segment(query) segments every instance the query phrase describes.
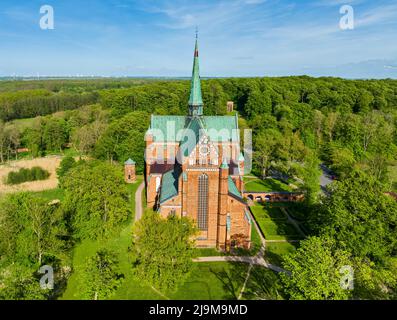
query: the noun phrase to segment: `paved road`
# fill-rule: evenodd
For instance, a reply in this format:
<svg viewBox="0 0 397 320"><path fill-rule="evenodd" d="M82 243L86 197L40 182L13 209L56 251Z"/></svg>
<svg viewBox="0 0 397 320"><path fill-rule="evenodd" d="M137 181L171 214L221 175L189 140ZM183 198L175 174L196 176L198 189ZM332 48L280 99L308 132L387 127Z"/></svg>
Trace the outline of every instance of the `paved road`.
<svg viewBox="0 0 397 320"><path fill-rule="evenodd" d="M332 173L332 171L323 164L321 164L320 167L322 174L320 177L320 185L321 189L325 195L329 195L326 188L327 188L327 186L333 182L332 177L331 179Z"/></svg>
<svg viewBox="0 0 397 320"><path fill-rule="evenodd" d="M139 186L135 194L135 221L137 221L141 219L143 213L142 200L142 193L144 189L145 184L143 181Z"/></svg>

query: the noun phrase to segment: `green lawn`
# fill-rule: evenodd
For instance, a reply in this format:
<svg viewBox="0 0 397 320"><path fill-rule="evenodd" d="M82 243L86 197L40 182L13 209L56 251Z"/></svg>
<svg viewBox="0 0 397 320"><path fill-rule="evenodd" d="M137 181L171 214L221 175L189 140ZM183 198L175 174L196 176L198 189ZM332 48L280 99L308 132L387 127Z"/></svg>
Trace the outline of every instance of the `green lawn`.
<svg viewBox="0 0 397 320"><path fill-rule="evenodd" d="M266 248L265 257L267 261L273 264L280 266L282 266L283 256L287 254L295 251L297 246L298 246L298 243L291 243L286 242L282 243L268 243L266 244Z"/></svg>
<svg viewBox="0 0 397 320"><path fill-rule="evenodd" d="M282 287L279 276L276 272L259 266L254 266L251 271L250 276L247 282L246 287L242 296L242 299L247 300L264 300L279 300L283 299L282 292L283 292Z"/></svg>
<svg viewBox="0 0 397 320"><path fill-rule="evenodd" d="M261 238L260 237L254 225L252 225L251 232L251 246L250 255L256 255L259 251L262 246Z"/></svg>
<svg viewBox="0 0 397 320"><path fill-rule="evenodd" d="M118 256L120 262L119 266L125 278L121 286L112 298L119 300L131 300L140 299L145 300L166 299L166 298L178 300L191 299L195 300L210 299L237 299L240 291L243 285L248 268L247 264L225 262L195 263L191 273L185 283L180 286L176 292L172 293L165 293L165 296L161 295L148 285L142 282L135 277L131 263L128 254L128 248L131 244L131 239L133 220L132 216L130 220L125 226L119 235L105 242L99 241L86 240L77 245L73 252L73 273L70 277L66 289L61 298L65 300L81 299L78 281L80 271L87 258L95 254L98 249L105 247L115 251ZM256 253L260 246L260 239L253 227L252 235L253 247L252 254ZM198 256L206 256L223 255L214 249L198 249ZM143 177L139 177L139 182L128 186L131 195L130 199L131 205L134 209L135 204L134 197L136 189ZM52 194L58 194L55 189Z"/></svg>
<svg viewBox="0 0 397 320"><path fill-rule="evenodd" d="M246 264L223 262L212 262L210 263L196 263L189 277L182 286L178 289L176 293L169 295L169 298L177 300L184 300L188 299L197 300L232 300L237 298L242 287L248 270L248 265Z"/></svg>
<svg viewBox="0 0 397 320"><path fill-rule="evenodd" d="M251 211L253 212L254 216L259 218L262 219L267 219L282 220L286 221L288 219L287 218L283 212L277 207L265 207L261 204L254 205L256 206L251 207Z"/></svg>
<svg viewBox="0 0 397 320"><path fill-rule="evenodd" d="M256 220L266 239L269 240L291 240L300 239L300 235L293 225L287 221L285 214L278 207L268 208L260 204L256 204L255 206L251 207L251 209Z"/></svg>
<svg viewBox="0 0 397 320"><path fill-rule="evenodd" d="M244 188L246 192L269 192L274 191L287 192L291 192L292 190L288 185L278 180L274 179L267 179L263 180L258 178L252 177L244 177Z"/></svg>
<svg viewBox="0 0 397 320"><path fill-rule="evenodd" d="M296 204L292 204L286 208L290 216L296 220L300 220L301 221L306 220L307 216L307 207L306 209L303 203L294 203Z"/></svg>
<svg viewBox="0 0 397 320"><path fill-rule="evenodd" d="M225 252L219 251L215 248L197 248L196 251L197 257L201 257L216 256L223 256L227 255Z"/></svg>
<svg viewBox="0 0 397 320"><path fill-rule="evenodd" d="M123 284L116 293L114 297L116 299L161 299L161 297L150 288L142 284L135 279L131 265L128 256L128 248L131 244L133 218L133 214L118 236L108 240L106 242L102 241L84 240L73 249L73 267L74 271L68 281L67 287L61 299L79 299L78 279L78 275L87 258L95 254L95 252L101 248L105 247L115 251L117 253L120 263L120 268L125 277ZM142 177L137 177L138 182L127 186L130 192L130 202L132 210L134 211L135 205L135 192L142 180Z"/></svg>
<svg viewBox="0 0 397 320"><path fill-rule="evenodd" d="M124 274L125 278L121 286L112 298L119 300L133 300L138 299L145 300L166 299L149 286L143 283L136 278L127 252L131 242L132 227L133 221L131 216L130 222L123 229L118 236L105 242L99 241L86 240L76 246L73 252L73 266L74 272L70 277L66 289L61 298L61 299L68 300L80 299L78 279L81 268L87 258L95 254L98 249L105 247L115 251L119 259L121 272ZM215 262L211 263L195 263L192 271L186 282L174 293L166 293L166 296L171 299L236 299L242 287L247 270L248 265L244 264L223 262ZM134 200L135 191L143 177L139 177L139 182L128 186L131 196L131 204L134 208L135 201ZM220 255L215 249L200 249L200 255Z"/></svg>
<svg viewBox="0 0 397 320"><path fill-rule="evenodd" d="M49 201L56 200L61 200L61 202L64 198L64 190L59 188L55 188L57 189L43 190L45 191L35 192L33 193L34 195Z"/></svg>

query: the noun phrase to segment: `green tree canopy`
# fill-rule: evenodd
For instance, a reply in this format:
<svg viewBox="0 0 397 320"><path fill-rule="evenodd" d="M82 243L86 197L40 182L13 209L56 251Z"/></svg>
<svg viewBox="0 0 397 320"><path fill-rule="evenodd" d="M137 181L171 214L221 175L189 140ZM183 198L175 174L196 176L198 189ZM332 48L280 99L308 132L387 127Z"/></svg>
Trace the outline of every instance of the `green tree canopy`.
<svg viewBox="0 0 397 320"><path fill-rule="evenodd" d="M129 206L127 190L124 181L121 167L104 162L96 161L89 161L80 163L69 171L67 176L64 177L62 185L65 190L65 199L63 207L69 214L75 237L84 239L87 238L95 239L99 237L107 237L117 231L120 224L127 220L131 210Z"/></svg>
<svg viewBox="0 0 397 320"><path fill-rule="evenodd" d="M345 289L341 285L342 274L341 268L351 264L348 252L342 250L337 247L332 239L321 237L311 237L301 242L297 251L288 255L284 259L283 268L290 272L281 274L282 281L285 287L285 291L290 298L294 300L342 300L350 298L351 292Z"/></svg>
<svg viewBox="0 0 397 320"><path fill-rule="evenodd" d="M95 253L95 255L87 259L80 273L79 286L80 291L83 298L91 300L103 300L112 296L121 284L125 276L120 272L116 255L107 249L101 249Z"/></svg>
<svg viewBox="0 0 397 320"><path fill-rule="evenodd" d="M191 221L186 218L179 218L172 215L165 219L161 218L158 213L150 212L146 212L143 217L136 225L134 231L134 238L132 248L132 253L135 258L135 265L137 274L140 278L161 290L175 290L180 283L187 277L192 265L192 259L194 252L192 237L196 232Z"/></svg>

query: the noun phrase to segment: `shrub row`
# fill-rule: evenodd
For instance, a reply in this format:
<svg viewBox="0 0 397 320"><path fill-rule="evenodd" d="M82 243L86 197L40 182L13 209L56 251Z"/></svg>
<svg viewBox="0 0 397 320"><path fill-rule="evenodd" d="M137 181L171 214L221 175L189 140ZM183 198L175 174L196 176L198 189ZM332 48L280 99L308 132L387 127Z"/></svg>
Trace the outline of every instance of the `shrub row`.
<svg viewBox="0 0 397 320"><path fill-rule="evenodd" d="M7 184L13 185L18 184L25 182L32 181L43 180L47 179L50 175L50 173L42 168L40 167L32 167L31 169L27 169L23 168L16 172L10 172L7 177Z"/></svg>

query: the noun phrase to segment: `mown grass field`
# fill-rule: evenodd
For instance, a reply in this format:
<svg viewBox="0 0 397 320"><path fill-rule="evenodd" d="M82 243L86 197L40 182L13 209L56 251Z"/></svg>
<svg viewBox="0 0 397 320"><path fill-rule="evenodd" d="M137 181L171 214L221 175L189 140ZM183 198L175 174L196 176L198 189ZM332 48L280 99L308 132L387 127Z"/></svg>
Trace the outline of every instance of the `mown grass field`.
<svg viewBox="0 0 397 320"><path fill-rule="evenodd" d="M293 189L286 184L278 180L274 179L267 179L263 180L255 177L246 176L245 178L244 176L244 188L246 192L270 192L274 191L285 192L291 192L292 190Z"/></svg>
<svg viewBox="0 0 397 320"><path fill-rule="evenodd" d="M291 253L295 251L298 245L298 243L292 243L285 242L281 243L267 243L266 245L266 249L265 256L267 261L273 264L280 266L282 266L283 258L284 255Z"/></svg>
<svg viewBox="0 0 397 320"><path fill-rule="evenodd" d="M242 288L248 269L248 265L246 264L223 262L212 262L210 263L195 263L192 271L189 277L181 287L174 293L169 295L169 299L182 300L190 299L195 300L236 300Z"/></svg>
<svg viewBox="0 0 397 320"><path fill-rule="evenodd" d="M280 208L277 207L269 208L261 204L255 204L251 209L256 220L260 228L264 235L267 240L295 240L300 239L300 235L293 225L287 221L287 218Z"/></svg>
<svg viewBox="0 0 397 320"><path fill-rule="evenodd" d="M281 284L279 275L271 270L258 266L254 266L251 271L250 276L246 284L246 287L242 296L242 300L282 300L284 299L283 293L283 289Z"/></svg>

